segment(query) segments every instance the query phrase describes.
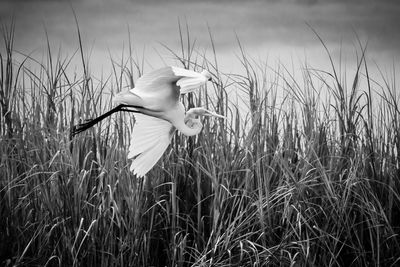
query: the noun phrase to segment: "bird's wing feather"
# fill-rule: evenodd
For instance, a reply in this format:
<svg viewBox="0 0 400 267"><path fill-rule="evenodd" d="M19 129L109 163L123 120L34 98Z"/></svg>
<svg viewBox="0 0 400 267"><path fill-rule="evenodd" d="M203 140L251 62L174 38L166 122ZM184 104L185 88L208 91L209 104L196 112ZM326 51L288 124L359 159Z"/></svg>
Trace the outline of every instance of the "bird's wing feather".
<svg viewBox="0 0 400 267"><path fill-rule="evenodd" d="M197 77L184 77L178 80L176 84L181 88L180 90L180 94L185 94L193 91L198 88L206 82L205 78L201 76Z"/></svg>
<svg viewBox="0 0 400 267"><path fill-rule="evenodd" d="M180 87L180 94L185 94L191 92L207 82L206 78L200 73L185 69L175 67L171 67L176 75L181 77L176 83L176 85Z"/></svg>
<svg viewBox="0 0 400 267"><path fill-rule="evenodd" d="M167 148L170 142L169 139L161 141L159 144L155 145L151 148L145 152L144 152L134 159L131 164L131 171L133 171L135 175L139 177L143 177L146 173L150 171L152 167L156 164L163 154L164 152Z"/></svg>
<svg viewBox="0 0 400 267"><path fill-rule="evenodd" d="M157 162L159 160L169 144L172 136L173 128L172 124L165 120L141 114L135 114L136 121L131 136L131 143L129 151L128 158L132 158L131 170L138 176L144 176Z"/></svg>
<svg viewBox="0 0 400 267"><path fill-rule="evenodd" d="M147 93L160 90L159 85L164 85L167 83L171 83L177 81L180 77L176 76L173 71L171 67L162 67L164 68L157 69L144 74L137 80L135 88L131 89L135 92L139 93L143 91L143 93Z"/></svg>
<svg viewBox="0 0 400 267"><path fill-rule="evenodd" d="M186 93L191 91L195 89L206 82L206 80L203 75L194 71L189 70L172 66L168 66L158 69L154 70L143 75L137 80L135 88L132 89L132 91L139 95L146 95L154 93L159 93L160 90L171 89L165 87L169 85L175 90L181 90L177 93ZM174 87L173 84L175 83L178 87Z"/></svg>
<svg viewBox="0 0 400 267"><path fill-rule="evenodd" d="M180 77L196 77L203 76L199 73L194 71L181 68L177 67L171 66L171 70L174 72L175 76Z"/></svg>

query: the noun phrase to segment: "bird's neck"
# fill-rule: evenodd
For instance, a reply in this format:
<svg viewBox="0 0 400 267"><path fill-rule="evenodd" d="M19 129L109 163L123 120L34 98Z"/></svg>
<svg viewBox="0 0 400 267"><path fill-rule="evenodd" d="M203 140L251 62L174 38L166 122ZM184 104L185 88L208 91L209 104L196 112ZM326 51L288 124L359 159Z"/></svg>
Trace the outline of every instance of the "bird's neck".
<svg viewBox="0 0 400 267"><path fill-rule="evenodd" d="M174 125L176 129L182 133L187 136L191 136L199 134L202 128L202 126L197 120L192 122L193 123L186 123L182 120Z"/></svg>

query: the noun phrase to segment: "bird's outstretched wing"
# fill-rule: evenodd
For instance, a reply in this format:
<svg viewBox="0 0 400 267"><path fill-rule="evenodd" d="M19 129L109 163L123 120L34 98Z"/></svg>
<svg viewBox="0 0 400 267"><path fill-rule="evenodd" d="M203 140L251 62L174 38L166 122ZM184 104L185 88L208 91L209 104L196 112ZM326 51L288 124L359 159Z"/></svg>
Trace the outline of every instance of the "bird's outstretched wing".
<svg viewBox="0 0 400 267"><path fill-rule="evenodd" d="M177 95L190 92L199 87L207 82L206 78L203 74L193 71L177 67L172 66L168 66L158 69L154 70L143 75L137 80L135 88L131 91L139 95L148 95L154 93L158 94L162 91L167 89L171 89L176 90Z"/></svg>
<svg viewBox="0 0 400 267"><path fill-rule="evenodd" d="M132 158L130 170L139 177L143 176L155 165L169 145L174 131L174 128L171 123L165 120L142 114L135 114L135 123L131 137L131 144L129 150L128 158Z"/></svg>
<svg viewBox="0 0 400 267"><path fill-rule="evenodd" d="M176 85L180 87L180 94L185 94L191 92L207 82L208 78L204 76L204 74L181 68L175 67L171 67L176 76L177 76L181 77L177 80Z"/></svg>
<svg viewBox="0 0 400 267"><path fill-rule="evenodd" d="M176 83L176 85L180 87L180 94L185 94L193 91L198 88L202 85L206 83L207 79L203 76L198 76L200 77L184 77L179 79Z"/></svg>

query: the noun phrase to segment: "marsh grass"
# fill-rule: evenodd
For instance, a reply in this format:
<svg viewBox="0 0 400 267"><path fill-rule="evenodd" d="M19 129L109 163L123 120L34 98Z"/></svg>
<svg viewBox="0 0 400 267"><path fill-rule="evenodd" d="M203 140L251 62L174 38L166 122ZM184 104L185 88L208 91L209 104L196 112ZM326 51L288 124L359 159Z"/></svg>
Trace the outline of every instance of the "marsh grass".
<svg viewBox="0 0 400 267"><path fill-rule="evenodd" d="M201 135L189 138L176 134L162 159L145 179L137 179L129 171L129 163L126 158L133 121L128 114L116 114L73 139L70 132L74 124L96 116L111 108L112 94L133 86L136 78L145 71L142 62L133 56L132 44L129 40L129 54L117 61L113 59L113 73L98 79L91 73L78 28L78 49L76 55L82 59L82 73L70 73L72 57L63 58L47 41L47 56L40 62L26 55L23 61L15 60L13 25L2 30L4 48L0 53L1 152L0 173L0 263L7 266L395 266L400 263L400 213L399 185L400 113L395 81L383 76L379 83L369 77L364 47L360 45L361 56L357 58L358 67L353 74L339 72L334 60L330 71L315 70L306 65L299 80L282 66L271 68L266 64L251 60L238 39L239 54L237 63L242 66L244 75L225 75L218 66L217 55L210 30L211 56L199 53L187 27L179 24L180 52L169 50L182 67L198 70L206 67L213 75L213 82L197 94L182 98L186 106L203 106L228 117L227 121L205 120Z"/></svg>

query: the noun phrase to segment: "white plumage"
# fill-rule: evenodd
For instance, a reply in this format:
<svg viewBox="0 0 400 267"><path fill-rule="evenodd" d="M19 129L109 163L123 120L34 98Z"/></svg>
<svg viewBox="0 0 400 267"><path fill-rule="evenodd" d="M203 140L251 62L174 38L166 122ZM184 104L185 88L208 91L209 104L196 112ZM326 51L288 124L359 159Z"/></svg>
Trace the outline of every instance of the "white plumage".
<svg viewBox="0 0 400 267"><path fill-rule="evenodd" d="M129 158L133 159L130 170L134 172L135 175L140 176L144 176L157 162L167 148L173 135L174 129L171 123L165 120L141 114L135 114L135 124L132 131L131 140L128 157Z"/></svg>
<svg viewBox="0 0 400 267"><path fill-rule="evenodd" d="M167 148L176 129L189 136L197 134L201 131L202 125L199 120L194 118L199 115L223 117L219 115L201 108L191 109L186 115L184 107L179 101L179 95L191 92L207 82L211 77L210 73L205 70L200 73L176 67L165 67L145 74L138 79L136 83L136 87L128 91L117 94L114 99L115 104L123 104L127 105L140 106L137 110L142 112L134 115L136 120L132 131L131 140L128 157L132 159L131 169L137 177L144 176L157 162Z"/></svg>

